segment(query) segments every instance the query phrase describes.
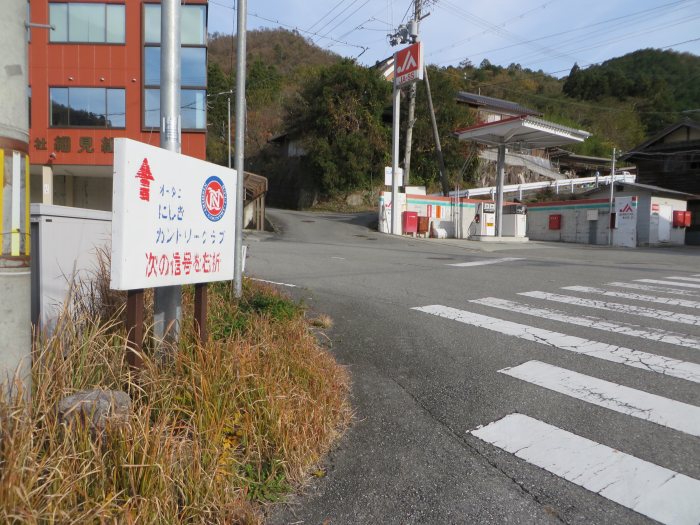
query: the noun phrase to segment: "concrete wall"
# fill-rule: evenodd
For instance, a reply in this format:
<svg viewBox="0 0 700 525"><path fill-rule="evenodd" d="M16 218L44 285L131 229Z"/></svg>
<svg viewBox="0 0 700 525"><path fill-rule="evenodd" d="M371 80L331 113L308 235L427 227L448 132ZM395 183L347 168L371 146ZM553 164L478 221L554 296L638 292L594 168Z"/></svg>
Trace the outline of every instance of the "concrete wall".
<svg viewBox="0 0 700 525"><path fill-rule="evenodd" d="M600 244L607 245L609 241L609 202L604 199L591 199L593 200L569 201L561 201L532 204L528 205L527 234L528 238L532 240L554 241L590 244ZM556 214L561 215L561 227L558 231L549 229L549 217ZM597 214L597 220L589 220L589 216Z"/></svg>
<svg viewBox="0 0 700 525"><path fill-rule="evenodd" d="M683 211L687 210L688 201L664 197L654 196L650 198L650 204L649 215L647 215L648 221L651 217L651 205L665 205L669 206L674 210L679 210ZM682 245L685 244L686 230L685 228L675 228L671 227L671 237L670 242L662 244ZM658 232L651 229L649 239L649 245L656 245L660 244L658 238Z"/></svg>
<svg viewBox="0 0 700 525"><path fill-rule="evenodd" d="M527 235L532 240L554 241L606 245L609 241L609 199L591 199L576 201L564 201L530 204L528 208ZM672 228L669 242L660 243L652 205L669 205L675 210L687 210L687 201L653 195L649 192L641 192L637 190L616 191L615 197L628 197L637 196L637 242L638 246L671 245L683 245L685 241L685 228ZM561 230L549 230L549 215L561 214ZM589 220L589 212L594 214L597 210L599 220Z"/></svg>
<svg viewBox="0 0 700 525"><path fill-rule="evenodd" d="M457 201L453 198L421 195L406 194L399 193L399 213L406 211L416 212L420 216L429 216L432 227L445 229L448 237L465 239L477 234L477 225L474 221L479 203L493 201L484 201L466 198L462 198ZM390 222L390 208L386 204L391 202L391 192L383 192L380 197L379 214L379 232L388 233Z"/></svg>

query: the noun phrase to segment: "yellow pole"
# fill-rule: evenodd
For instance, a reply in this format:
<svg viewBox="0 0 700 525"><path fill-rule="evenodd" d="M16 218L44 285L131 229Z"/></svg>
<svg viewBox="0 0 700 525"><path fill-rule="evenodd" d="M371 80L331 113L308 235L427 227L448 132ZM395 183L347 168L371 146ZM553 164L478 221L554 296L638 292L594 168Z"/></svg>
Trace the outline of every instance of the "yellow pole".
<svg viewBox="0 0 700 525"><path fill-rule="evenodd" d="M25 255L30 256L31 249L30 234L30 159L28 153L25 157Z"/></svg>
<svg viewBox="0 0 700 525"><path fill-rule="evenodd" d="M4 197L3 193L4 189L4 149L0 148L0 256L3 255L4 233L3 219L4 215L3 208Z"/></svg>

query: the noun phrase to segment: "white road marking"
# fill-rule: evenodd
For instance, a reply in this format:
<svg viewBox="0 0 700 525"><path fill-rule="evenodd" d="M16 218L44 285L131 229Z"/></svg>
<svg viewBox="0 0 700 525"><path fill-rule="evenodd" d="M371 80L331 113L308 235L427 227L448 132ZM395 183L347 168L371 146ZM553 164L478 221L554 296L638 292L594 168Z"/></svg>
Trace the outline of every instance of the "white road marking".
<svg viewBox="0 0 700 525"><path fill-rule="evenodd" d="M256 278L252 278L251 276L250 280L266 283L276 285L288 287L298 287L296 286L297 285L278 282L267 280Z"/></svg>
<svg viewBox="0 0 700 525"><path fill-rule="evenodd" d="M538 291L527 292L519 293L519 295L584 307L594 308L602 310L618 312L646 317L671 322L692 325L700 325L700 317L694 315L678 313L670 311L653 309L644 307L594 300L584 299L576 297Z"/></svg>
<svg viewBox="0 0 700 525"><path fill-rule="evenodd" d="M628 323L621 323L609 321L598 317L581 315L577 316L571 316L561 311L544 308L537 308L524 304L502 299L488 297L470 301L476 303L508 311L585 327L623 335L641 338L664 343L700 350L700 339L694 338L685 334L660 329L650 328Z"/></svg>
<svg viewBox="0 0 700 525"><path fill-rule="evenodd" d="M585 402L686 433L700 438L700 407L695 406L617 384L538 361L529 361L515 367L499 370L499 372Z"/></svg>
<svg viewBox="0 0 700 525"><path fill-rule="evenodd" d="M470 433L476 437L518 457L527 462L645 516L668 525L697 525L700 521L700 481L606 446L522 414L510 414L502 419Z"/></svg>
<svg viewBox="0 0 700 525"><path fill-rule="evenodd" d="M700 283L700 278L689 277L675 276L669 276L668 279L680 280L681 281L687 281Z"/></svg>
<svg viewBox="0 0 700 525"><path fill-rule="evenodd" d="M656 292L664 293L672 295L676 295L694 297L700 297L700 292L695 292L691 290L676 289L672 288L635 283L617 282L610 282L605 285L624 288Z"/></svg>
<svg viewBox="0 0 700 525"><path fill-rule="evenodd" d="M696 301L647 295L604 290L599 288L582 286L571 286L567 287L563 287L564 290L596 294L612 297L665 304L673 306L678 306L697 309L700 309L700 302Z"/></svg>
<svg viewBox="0 0 700 525"><path fill-rule="evenodd" d="M658 373L694 382L700 384L700 364L688 362L586 339L534 327L440 305L432 305L413 309L420 311L518 338L539 343L548 346L644 370Z"/></svg>
<svg viewBox="0 0 700 525"><path fill-rule="evenodd" d="M447 264L448 266L461 267L467 267L487 265L512 261L523 260L523 258L514 258L501 258L487 259L479 261L475 261L462 263L457 263Z"/></svg>
<svg viewBox="0 0 700 525"><path fill-rule="evenodd" d="M344 260L346 259L343 257L332 256L331 259Z"/></svg>
<svg viewBox="0 0 700 525"><path fill-rule="evenodd" d="M696 284L685 282L679 282L662 280L650 279L638 279L637 282L647 283L652 284L657 284L669 286L683 287L687 288L700 289L700 284Z"/></svg>

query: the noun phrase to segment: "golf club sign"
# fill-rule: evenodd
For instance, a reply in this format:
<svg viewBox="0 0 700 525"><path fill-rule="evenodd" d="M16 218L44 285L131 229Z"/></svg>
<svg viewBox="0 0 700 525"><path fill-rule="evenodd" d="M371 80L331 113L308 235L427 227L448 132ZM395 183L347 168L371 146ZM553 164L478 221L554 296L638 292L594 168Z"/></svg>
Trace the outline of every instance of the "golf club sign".
<svg viewBox="0 0 700 525"><path fill-rule="evenodd" d="M128 139L115 139L113 202L111 288L121 290L127 290L228 280L234 277L234 239L236 171L227 168Z"/></svg>

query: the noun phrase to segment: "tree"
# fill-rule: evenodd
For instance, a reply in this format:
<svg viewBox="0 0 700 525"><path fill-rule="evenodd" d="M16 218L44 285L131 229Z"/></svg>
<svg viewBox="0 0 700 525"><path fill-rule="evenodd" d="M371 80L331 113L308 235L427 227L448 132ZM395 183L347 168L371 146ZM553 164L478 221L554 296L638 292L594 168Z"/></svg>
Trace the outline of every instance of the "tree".
<svg viewBox="0 0 700 525"><path fill-rule="evenodd" d="M308 76L303 84L297 97L287 104L286 128L294 135L301 137L306 154L302 162L302 170L312 177L323 193L331 195L362 187L368 187L372 175L381 173L387 161L389 132L382 119L384 110L390 102L390 85L374 70L362 67L349 60L343 60L337 64L319 69L316 74Z"/></svg>
<svg viewBox="0 0 700 525"><path fill-rule="evenodd" d="M576 62L572 68L562 88L563 92L567 95L574 98L578 98L580 95L580 83L581 79L580 68Z"/></svg>
<svg viewBox="0 0 700 525"><path fill-rule="evenodd" d="M228 112L226 95L216 95L221 92L230 91L233 84L232 79L224 73L218 64L210 61L208 68L208 92L209 96L207 106L208 133L207 138L207 159L212 162L224 165L228 164Z"/></svg>

